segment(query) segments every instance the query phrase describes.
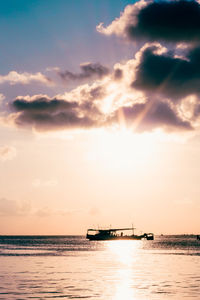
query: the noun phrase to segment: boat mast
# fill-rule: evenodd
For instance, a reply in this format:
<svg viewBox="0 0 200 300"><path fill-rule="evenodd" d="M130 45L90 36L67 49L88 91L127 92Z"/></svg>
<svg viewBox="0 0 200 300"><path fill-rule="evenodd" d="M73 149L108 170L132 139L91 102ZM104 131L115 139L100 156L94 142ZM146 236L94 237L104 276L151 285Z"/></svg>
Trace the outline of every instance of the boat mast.
<svg viewBox="0 0 200 300"><path fill-rule="evenodd" d="M135 228L133 226L133 222L132 225L132 231L134 236L134 230Z"/></svg>

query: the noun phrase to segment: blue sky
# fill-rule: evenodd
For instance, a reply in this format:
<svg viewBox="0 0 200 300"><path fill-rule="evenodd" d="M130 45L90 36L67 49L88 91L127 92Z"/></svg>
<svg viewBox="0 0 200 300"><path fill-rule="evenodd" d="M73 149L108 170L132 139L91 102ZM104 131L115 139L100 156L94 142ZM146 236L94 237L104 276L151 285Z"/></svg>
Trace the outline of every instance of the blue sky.
<svg viewBox="0 0 200 300"><path fill-rule="evenodd" d="M107 64L116 62L122 54L123 49L120 48L114 38L107 39L96 32L96 26L101 22L108 24L123 11L124 7L133 1L97 0L76 0L72 1L60 0L57 1L53 0L9 0L7 1L0 1L0 21L1 33L0 37L1 51L1 75L12 70L35 72L51 66L67 67L71 69L78 68L79 63L86 61L97 61L104 60Z"/></svg>

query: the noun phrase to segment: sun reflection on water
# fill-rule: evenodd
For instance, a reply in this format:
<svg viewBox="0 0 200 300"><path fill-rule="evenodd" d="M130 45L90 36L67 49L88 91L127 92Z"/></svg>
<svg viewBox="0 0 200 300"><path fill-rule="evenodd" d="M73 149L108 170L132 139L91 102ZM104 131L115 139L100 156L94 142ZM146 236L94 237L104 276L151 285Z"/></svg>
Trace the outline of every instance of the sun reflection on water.
<svg viewBox="0 0 200 300"><path fill-rule="evenodd" d="M111 250L113 257L113 259L115 259L120 263L124 264L125 265L132 265L132 264L137 258L138 252L141 247L141 241L125 240L121 240L117 241L113 241L109 243L108 244L108 248L110 252Z"/></svg>
<svg viewBox="0 0 200 300"><path fill-rule="evenodd" d="M115 286L113 290L113 300L131 299L136 300L138 299L135 294L134 283L134 264L136 264L139 256L139 250L141 247L141 241L113 241L107 244L108 249L111 253L112 257L115 262L117 267L116 267L114 276L116 280L115 282Z"/></svg>

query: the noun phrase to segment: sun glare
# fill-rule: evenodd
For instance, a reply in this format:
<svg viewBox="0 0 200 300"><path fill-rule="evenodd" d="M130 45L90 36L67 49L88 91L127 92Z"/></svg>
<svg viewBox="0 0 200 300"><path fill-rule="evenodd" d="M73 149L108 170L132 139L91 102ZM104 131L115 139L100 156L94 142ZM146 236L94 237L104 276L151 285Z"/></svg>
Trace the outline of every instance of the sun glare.
<svg viewBox="0 0 200 300"><path fill-rule="evenodd" d="M136 258L137 260L137 252L141 245L140 241L126 240L121 240L117 241L113 241L109 243L108 244L107 246L109 251L111 252L114 259L115 259L120 263L124 265L131 265Z"/></svg>
<svg viewBox="0 0 200 300"><path fill-rule="evenodd" d="M113 299L114 300L128 299L132 299L136 300L134 287L132 287L133 283L133 269L132 269L137 260L138 255L138 251L141 245L141 241L126 241L122 240L124 241L114 241L110 242L107 246L109 251L110 251L113 258L113 260L115 260L118 267L115 274L118 283L115 287L115 291Z"/></svg>
<svg viewBox="0 0 200 300"><path fill-rule="evenodd" d="M95 138L95 142L92 148L88 154L88 160L93 161L98 161L102 164L109 166L115 169L128 168L134 166L140 165L141 166L146 164L150 159L152 154L155 149L155 138L150 133L146 134L136 134L126 129L120 129L122 130L111 131L103 131L98 134Z"/></svg>

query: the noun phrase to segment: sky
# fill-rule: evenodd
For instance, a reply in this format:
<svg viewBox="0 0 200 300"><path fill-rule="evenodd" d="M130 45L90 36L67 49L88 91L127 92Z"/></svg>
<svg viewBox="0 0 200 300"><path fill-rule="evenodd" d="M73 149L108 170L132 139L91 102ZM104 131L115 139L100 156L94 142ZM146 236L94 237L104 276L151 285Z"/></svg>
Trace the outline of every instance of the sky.
<svg viewBox="0 0 200 300"><path fill-rule="evenodd" d="M186 1L74 0L9 0L0 2L0 60L1 64L0 75L0 234L85 234L88 228L100 226L129 227L133 225L140 231L158 234L172 234L199 233L200 188L199 183L200 171L200 5L198 1Z"/></svg>

